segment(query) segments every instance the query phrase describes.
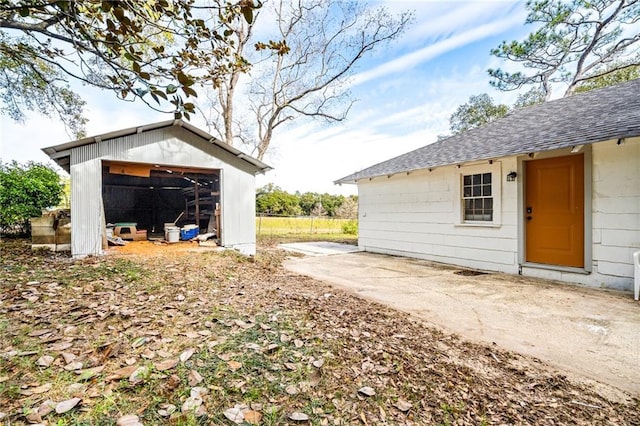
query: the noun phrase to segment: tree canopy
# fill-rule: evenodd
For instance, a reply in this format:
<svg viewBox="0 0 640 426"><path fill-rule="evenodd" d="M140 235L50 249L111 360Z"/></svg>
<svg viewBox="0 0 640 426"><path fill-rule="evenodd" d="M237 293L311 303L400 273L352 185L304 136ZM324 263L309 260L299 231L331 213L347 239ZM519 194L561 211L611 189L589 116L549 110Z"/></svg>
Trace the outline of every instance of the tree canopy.
<svg viewBox="0 0 640 426"><path fill-rule="evenodd" d="M470 97L467 103L460 105L450 118L450 130L454 134L469 130L483 125L493 121L506 115L509 110L508 106L504 104L495 104L493 99L488 94L484 93L479 95L474 95Z"/></svg>
<svg viewBox="0 0 640 426"><path fill-rule="evenodd" d="M287 216L296 216L300 215L309 216L325 216L344 218L350 218L357 217L357 196L352 196L346 197L342 195L334 195L327 193L307 192L303 193L297 192L291 194L272 184L268 184L256 190L256 209L257 213Z"/></svg>
<svg viewBox="0 0 640 426"><path fill-rule="evenodd" d="M254 11L261 5L250 0L224 3L205 21L203 10L211 6L201 6L194 0L133 0L111 1L0 0L0 98L2 102L2 113L16 120L23 120L25 110L35 110L47 115L55 114L77 134L81 134L83 125L82 110L84 103L70 88L69 81L73 80L115 92L116 96L124 100L140 99L152 108L189 119L195 108L194 103L184 99L197 96L196 83L218 86L223 76L233 70L246 70L248 63L234 51L224 25L241 19L253 21ZM286 52L286 44L271 42L261 47L274 49L281 53Z"/></svg>
<svg viewBox="0 0 640 426"><path fill-rule="evenodd" d="M546 100L550 99L553 83L562 83L567 86L564 96L572 95L580 86L599 79L606 79L608 75L617 73L640 64L640 33L637 26L640 21L640 0L528 0L527 5L529 13L525 23L539 26L523 41L504 41L496 48L491 51L493 55L522 66L522 71L510 72L500 69L488 69L492 85L502 90L513 90L533 86L542 92Z"/></svg>

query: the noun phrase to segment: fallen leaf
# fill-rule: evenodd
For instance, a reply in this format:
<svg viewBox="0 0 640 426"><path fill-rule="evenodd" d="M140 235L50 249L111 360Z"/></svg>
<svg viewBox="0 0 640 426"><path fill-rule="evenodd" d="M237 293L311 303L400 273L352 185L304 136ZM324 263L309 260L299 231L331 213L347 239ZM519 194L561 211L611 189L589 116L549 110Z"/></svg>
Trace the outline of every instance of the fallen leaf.
<svg viewBox="0 0 640 426"><path fill-rule="evenodd" d="M324 359L319 359L314 361L313 361L312 365L317 368L321 368L324 364Z"/></svg>
<svg viewBox="0 0 640 426"><path fill-rule="evenodd" d="M144 376L148 375L150 369L146 366L141 366L134 370L134 371L129 377L129 381L134 384L138 383L144 380Z"/></svg>
<svg viewBox="0 0 640 426"><path fill-rule="evenodd" d="M139 417L137 415L129 414L130 415L125 415L118 418L117 422L117 426L143 426L143 424L139 421Z"/></svg>
<svg viewBox="0 0 640 426"><path fill-rule="evenodd" d="M195 352L195 350L194 348L191 348L187 349L180 354L179 358L181 362L185 362L190 359Z"/></svg>
<svg viewBox="0 0 640 426"><path fill-rule="evenodd" d="M44 417L54 410L56 406L56 403L51 400L46 400L38 407L37 412L41 417Z"/></svg>
<svg viewBox="0 0 640 426"><path fill-rule="evenodd" d="M190 370L188 374L188 382L189 386L194 386L202 382L203 381L203 377L195 370Z"/></svg>
<svg viewBox="0 0 640 426"><path fill-rule="evenodd" d="M297 421L305 421L309 420L309 416L307 414L300 412L294 412L290 414L289 413L288 417L290 420Z"/></svg>
<svg viewBox="0 0 640 426"><path fill-rule="evenodd" d="M131 366L124 367L119 369L115 371L110 375L106 377L105 381L119 380L125 378L130 377L134 371L139 367L135 365L131 365Z"/></svg>
<svg viewBox="0 0 640 426"><path fill-rule="evenodd" d="M280 340L282 343L286 343L290 341L291 341L291 337L284 333L280 335Z"/></svg>
<svg viewBox="0 0 640 426"><path fill-rule="evenodd" d="M42 367L48 367L51 365L55 358L52 356L46 355L42 355L37 361L37 365L41 366Z"/></svg>
<svg viewBox="0 0 640 426"><path fill-rule="evenodd" d="M244 421L250 424L255 425L259 425L262 417L262 414L256 411L251 410L244 413Z"/></svg>
<svg viewBox="0 0 640 426"><path fill-rule="evenodd" d="M359 393L366 396L373 396L376 394L375 390L371 387L366 386L359 389L358 392Z"/></svg>
<svg viewBox="0 0 640 426"><path fill-rule="evenodd" d="M185 413L191 411L196 411L202 404L202 398L199 396L190 396L190 397L186 399L182 406L182 410L181 408L182 413Z"/></svg>
<svg viewBox="0 0 640 426"><path fill-rule="evenodd" d="M286 393L290 395L297 395L299 392L298 388L294 385L290 385L285 388Z"/></svg>
<svg viewBox="0 0 640 426"><path fill-rule="evenodd" d="M63 358L65 362L65 364L68 364L74 361L77 357L75 354L67 352L61 352L61 354L60 354Z"/></svg>
<svg viewBox="0 0 640 426"><path fill-rule="evenodd" d="M292 371L296 371L298 367L297 366L295 363L284 363L284 365L287 369Z"/></svg>
<svg viewBox="0 0 640 426"><path fill-rule="evenodd" d="M294 341L294 345L296 348L300 348L304 346L304 342L303 341L299 339L295 339Z"/></svg>
<svg viewBox="0 0 640 426"><path fill-rule="evenodd" d="M239 362L234 360L230 360L232 361L228 361L227 363L229 367L232 371L235 371L242 367L242 363Z"/></svg>
<svg viewBox="0 0 640 426"><path fill-rule="evenodd" d="M79 361L75 361L68 364L64 367L64 370L71 371L79 370L82 369L83 365L83 363Z"/></svg>
<svg viewBox="0 0 640 426"><path fill-rule="evenodd" d="M105 366L101 365L102 366L98 366L82 370L74 371L76 374L80 375L79 380L83 381L94 377L99 374L104 370Z"/></svg>
<svg viewBox="0 0 640 426"><path fill-rule="evenodd" d="M161 404L157 414L161 415L163 417L168 417L175 412L177 408L175 405L171 404Z"/></svg>
<svg viewBox="0 0 640 426"><path fill-rule="evenodd" d="M316 369L311 372L309 379L309 384L312 388L316 386L320 383L322 375L321 370L317 369Z"/></svg>
<svg viewBox="0 0 640 426"><path fill-rule="evenodd" d="M50 347L51 350L54 351L63 351L73 346L74 345L70 342L58 342Z"/></svg>
<svg viewBox="0 0 640 426"><path fill-rule="evenodd" d="M36 387L28 389L34 394L41 394L47 392L52 389L52 384L50 383L46 383L46 384Z"/></svg>
<svg viewBox="0 0 640 426"><path fill-rule="evenodd" d="M237 424L239 424L243 423L244 419L244 414L241 408L235 407L228 409L224 411L224 416L231 421Z"/></svg>
<svg viewBox="0 0 640 426"><path fill-rule="evenodd" d="M410 402L400 399L398 399L393 405L399 410L403 412L407 412L408 411L412 408L412 404Z"/></svg>
<svg viewBox="0 0 640 426"><path fill-rule="evenodd" d="M158 371L164 371L172 369L179 363L178 359L168 359L163 361L154 364L154 368Z"/></svg>
<svg viewBox="0 0 640 426"><path fill-rule="evenodd" d="M61 414L65 413L69 411L75 407L80 403L82 399L77 397L64 401L63 401L57 404L55 408L56 413Z"/></svg>
<svg viewBox="0 0 640 426"><path fill-rule="evenodd" d="M37 337L41 336L45 334L51 333L54 330L48 329L44 329L42 330L35 330L29 333L28 335L31 337Z"/></svg>

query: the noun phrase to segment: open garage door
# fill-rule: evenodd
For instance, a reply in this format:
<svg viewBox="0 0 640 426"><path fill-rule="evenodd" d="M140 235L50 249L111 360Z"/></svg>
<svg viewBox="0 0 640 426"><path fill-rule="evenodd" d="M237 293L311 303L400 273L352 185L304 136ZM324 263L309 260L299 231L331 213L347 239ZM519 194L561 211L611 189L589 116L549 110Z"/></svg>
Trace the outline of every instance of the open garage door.
<svg viewBox="0 0 640 426"><path fill-rule="evenodd" d="M221 210L220 183L220 169L204 169L153 164L102 161L102 191L105 219L107 223L136 223L137 230L147 230L147 235L159 237L164 235L164 226L177 220L176 225L181 226L192 224L197 226L201 233L215 233L218 241L221 237L220 214Z"/></svg>

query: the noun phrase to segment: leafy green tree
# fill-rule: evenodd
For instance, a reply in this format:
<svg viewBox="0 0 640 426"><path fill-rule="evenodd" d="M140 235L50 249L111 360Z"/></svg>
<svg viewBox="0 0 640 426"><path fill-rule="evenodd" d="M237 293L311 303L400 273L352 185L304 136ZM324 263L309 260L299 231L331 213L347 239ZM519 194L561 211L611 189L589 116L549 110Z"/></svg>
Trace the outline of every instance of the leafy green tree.
<svg viewBox="0 0 640 426"><path fill-rule="evenodd" d="M576 88L576 92L584 92L595 89L617 84L627 81L640 78L640 65L630 65L632 66L621 68L617 68L616 71L606 74L584 81Z"/></svg>
<svg viewBox="0 0 640 426"><path fill-rule="evenodd" d="M61 200L64 186L55 170L44 164L31 162L22 165L14 161L8 164L0 164L0 227L3 231L16 230L24 232L29 229L29 218L34 217L40 217L42 209L58 205Z"/></svg>
<svg viewBox="0 0 640 426"><path fill-rule="evenodd" d="M522 65L524 71L510 72L499 69L488 69L489 74L492 78L491 84L502 90L516 90L526 86L533 86L543 93L545 100L550 99L553 83L563 82L567 87L564 96L572 95L579 86L593 80L604 82L606 76L640 64L639 48L640 44L640 36L638 24L640 20L640 0L572 0L568 1L556 0L528 0L527 5L529 13L525 23L536 25L537 29L523 41L504 41L490 52L499 58Z"/></svg>
<svg viewBox="0 0 640 426"><path fill-rule="evenodd" d="M340 207L340 205L344 202L345 198L343 195L334 195L327 193L325 193L320 196L320 202L324 210L328 216L334 217L336 213L336 209Z"/></svg>
<svg viewBox="0 0 640 426"><path fill-rule="evenodd" d="M275 215L292 216L300 215L302 211L299 204L299 197L294 194L290 194L278 187L271 184L270 184L258 189L256 195L256 209L257 213L271 214Z"/></svg>
<svg viewBox="0 0 640 426"><path fill-rule="evenodd" d="M493 121L506 115L509 110L509 106L502 104L496 105L493 100L488 94L475 95L470 97L468 102L459 106L450 118L450 131L454 134L469 130L483 125Z"/></svg>
<svg viewBox="0 0 640 426"><path fill-rule="evenodd" d="M313 210L318 203L321 202L321 196L319 193L311 192L307 192L302 194L298 194L299 198L299 204L303 215L307 216L311 215Z"/></svg>
<svg viewBox="0 0 640 426"><path fill-rule="evenodd" d="M140 99L155 110L174 113L176 118L189 118L196 105L183 99L197 96L196 83L218 86L224 75L234 70L247 70L248 62L234 52L225 25L242 19L252 22L255 9L261 5L250 0L226 2L215 9L208 20L203 19L201 9L211 9L193 0L124 0L120 1L18 0L0 0L0 96L3 113L16 120L23 120L25 110L34 110L47 115L56 115L78 135L83 127L82 108L84 104L67 83L73 80L115 92L116 96L125 100ZM260 47L286 52L286 44L271 42Z"/></svg>

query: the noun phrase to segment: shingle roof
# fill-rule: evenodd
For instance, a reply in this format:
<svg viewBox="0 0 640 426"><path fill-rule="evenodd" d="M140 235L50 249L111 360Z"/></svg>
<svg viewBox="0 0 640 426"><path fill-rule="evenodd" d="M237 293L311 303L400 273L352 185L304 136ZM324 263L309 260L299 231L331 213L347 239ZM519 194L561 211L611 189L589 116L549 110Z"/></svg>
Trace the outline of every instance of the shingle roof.
<svg viewBox="0 0 640 426"><path fill-rule="evenodd" d="M622 84L575 95L516 110L501 119L480 127L458 134L364 169L335 181L336 184L353 183L360 179L380 176L477 160L495 159L500 157L552 150L566 147L640 135L640 78Z"/></svg>

